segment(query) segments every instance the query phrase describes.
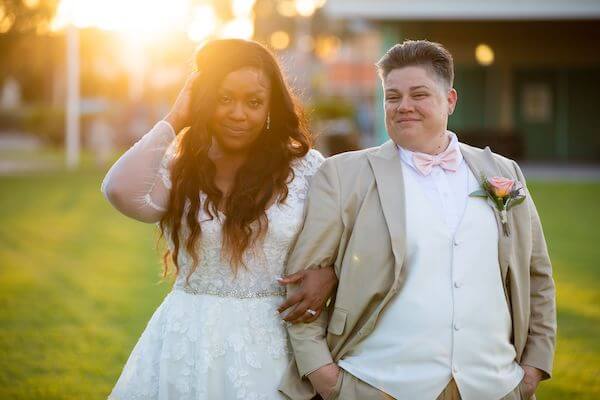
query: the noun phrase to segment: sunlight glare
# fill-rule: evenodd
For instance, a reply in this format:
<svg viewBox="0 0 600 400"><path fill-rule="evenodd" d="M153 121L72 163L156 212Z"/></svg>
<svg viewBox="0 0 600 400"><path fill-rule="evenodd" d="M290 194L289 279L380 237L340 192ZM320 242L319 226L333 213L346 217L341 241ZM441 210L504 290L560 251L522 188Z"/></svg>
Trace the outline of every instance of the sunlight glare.
<svg viewBox="0 0 600 400"><path fill-rule="evenodd" d="M186 21L189 4L189 0L171 0L167 2L163 0L106 0L102 1L86 0L62 0L58 6L57 13L52 25L53 30L57 30L71 24L81 28L88 27L96 27L101 29L125 33L129 36L136 36L141 38L156 37L170 30L181 29L182 21Z"/></svg>
<svg viewBox="0 0 600 400"><path fill-rule="evenodd" d="M59 4L56 15L52 24L52 29L57 31L73 23L78 28L94 27L104 30L120 32L128 42L137 43L149 43L173 31L186 31L188 37L196 43L214 37L251 39L254 33L254 7L257 0L231 0L231 5L234 18L228 21L221 21L217 15L212 1L171 0L62 0Z"/></svg>
<svg viewBox="0 0 600 400"><path fill-rule="evenodd" d="M256 0L232 0L232 4L231 4L234 17L239 18L248 17L252 15L254 6Z"/></svg>
<svg viewBox="0 0 600 400"><path fill-rule="evenodd" d="M282 50L288 47L290 42L290 38L287 32L283 31L276 31L271 35L270 40L271 45L274 49L278 50Z"/></svg>
<svg viewBox="0 0 600 400"><path fill-rule="evenodd" d="M296 10L301 16L308 17L312 15L313 15L317 8L317 1L313 0L296 0Z"/></svg>
<svg viewBox="0 0 600 400"><path fill-rule="evenodd" d="M194 8L193 16L188 29L188 36L192 41L199 42L204 41L214 34L218 24L218 19L213 7L209 5L199 5Z"/></svg>
<svg viewBox="0 0 600 400"><path fill-rule="evenodd" d="M248 18L239 18L232 20L225 23L220 32L219 37L224 38L230 38L251 39L254 33L254 25L252 20Z"/></svg>
<svg viewBox="0 0 600 400"><path fill-rule="evenodd" d="M282 16L287 17L294 17L296 14L296 6L293 0L281 0L281 1L277 3L277 10Z"/></svg>

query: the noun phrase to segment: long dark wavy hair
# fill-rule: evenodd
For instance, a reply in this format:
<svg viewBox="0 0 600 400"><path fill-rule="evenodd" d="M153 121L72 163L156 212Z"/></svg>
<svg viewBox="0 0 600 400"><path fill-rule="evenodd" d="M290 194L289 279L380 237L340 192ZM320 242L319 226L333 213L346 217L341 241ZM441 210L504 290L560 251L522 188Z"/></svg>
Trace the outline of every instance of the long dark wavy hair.
<svg viewBox="0 0 600 400"><path fill-rule="evenodd" d="M195 246L202 234L202 227L198 217L201 206L211 219L218 217L218 205L224 206L225 217L222 230L222 254L228 258L234 272L244 265L243 260L244 252L265 235L268 228L266 210L272 198L282 203L288 195L287 185L293 177L292 163L294 159L304 156L312 146L312 138L302 109L286 83L277 60L268 49L256 42L237 39L208 41L196 54L197 69L201 72L192 89L192 126L179 134L176 151L170 170L172 186L169 197L168 209L161 219L159 241L167 232L173 243L173 249L167 249L163 256L164 276L168 275L170 258L179 274L178 254L182 245L193 258L193 266L187 275L186 280L198 267L199 258ZM207 156L213 140L209 122L216 106L217 92L221 83L228 74L244 67L253 67L259 69L269 78L271 85L270 107L270 129L259 136L251 146L247 159L238 171L230 194L225 198L214 182L216 171L215 165ZM185 238L180 234L185 223L190 234ZM201 205L200 192L207 194Z"/></svg>

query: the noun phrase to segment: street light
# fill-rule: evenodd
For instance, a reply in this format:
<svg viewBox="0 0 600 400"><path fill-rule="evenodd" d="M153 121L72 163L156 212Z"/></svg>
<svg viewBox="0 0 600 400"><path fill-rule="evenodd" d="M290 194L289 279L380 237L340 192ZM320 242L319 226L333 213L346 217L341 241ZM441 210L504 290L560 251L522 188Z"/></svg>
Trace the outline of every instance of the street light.
<svg viewBox="0 0 600 400"><path fill-rule="evenodd" d="M66 40L66 96L65 105L66 109L65 118L65 162L68 169L75 169L79 166L80 155L80 54L79 31L75 21L82 16L78 12L74 2L63 1L58 5L57 14L52 23L53 30L64 29Z"/></svg>
<svg viewBox="0 0 600 400"><path fill-rule="evenodd" d="M69 24L67 31L67 88L66 111L66 129L65 133L66 155L66 164L69 169L75 169L79 165L80 145L80 94L79 79L80 75L79 48L79 34L78 30L73 24Z"/></svg>

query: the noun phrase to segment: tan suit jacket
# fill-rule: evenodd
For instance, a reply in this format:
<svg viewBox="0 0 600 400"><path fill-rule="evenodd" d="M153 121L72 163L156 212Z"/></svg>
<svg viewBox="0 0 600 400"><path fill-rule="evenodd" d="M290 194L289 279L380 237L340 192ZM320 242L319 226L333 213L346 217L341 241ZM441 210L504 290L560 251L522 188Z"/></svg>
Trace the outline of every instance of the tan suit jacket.
<svg viewBox="0 0 600 400"><path fill-rule="evenodd" d="M280 390L292 399L310 399L316 394L306 375L322 366L339 360L377 327L378 316L392 297L402 288L406 241L403 173L397 147L391 140L380 146L360 151L341 154L327 159L312 180L304 225L288 258L287 273L333 264L339 281L336 295L314 323L292 325L288 329L294 357L281 383ZM504 290L512 316L513 342L519 363L539 368L547 379L551 374L555 345L556 323L555 291L551 266L540 221L530 193L526 190L527 200L508 211L509 237L503 234L499 214L495 211L499 232L499 262ZM489 148L481 149L460 143L460 149L466 162L476 177L501 176L518 180L525 184L524 176L515 162L491 152ZM288 297L294 293L294 288L289 288Z"/></svg>

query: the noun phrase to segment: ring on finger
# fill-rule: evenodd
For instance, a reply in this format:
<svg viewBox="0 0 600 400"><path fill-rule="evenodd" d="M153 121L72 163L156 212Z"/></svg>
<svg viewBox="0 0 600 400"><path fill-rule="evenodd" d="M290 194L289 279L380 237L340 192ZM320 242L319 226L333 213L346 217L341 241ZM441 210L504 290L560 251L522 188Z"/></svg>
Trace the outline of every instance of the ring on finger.
<svg viewBox="0 0 600 400"><path fill-rule="evenodd" d="M316 311L311 309L307 309L306 312L307 313L308 313L313 316L316 316L317 312Z"/></svg>

